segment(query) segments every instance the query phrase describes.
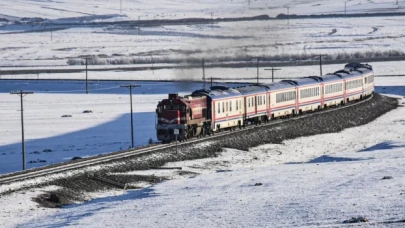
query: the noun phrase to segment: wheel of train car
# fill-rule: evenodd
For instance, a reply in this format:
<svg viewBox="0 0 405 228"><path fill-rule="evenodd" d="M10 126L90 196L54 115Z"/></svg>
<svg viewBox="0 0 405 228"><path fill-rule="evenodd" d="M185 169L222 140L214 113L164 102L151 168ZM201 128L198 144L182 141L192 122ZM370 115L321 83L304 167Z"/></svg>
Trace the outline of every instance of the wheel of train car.
<svg viewBox="0 0 405 228"><path fill-rule="evenodd" d="M241 129L242 128L241 123L242 122L238 121L238 128Z"/></svg>
<svg viewBox="0 0 405 228"><path fill-rule="evenodd" d="M206 136L206 131L205 127L202 127L201 132L201 136L204 137Z"/></svg>

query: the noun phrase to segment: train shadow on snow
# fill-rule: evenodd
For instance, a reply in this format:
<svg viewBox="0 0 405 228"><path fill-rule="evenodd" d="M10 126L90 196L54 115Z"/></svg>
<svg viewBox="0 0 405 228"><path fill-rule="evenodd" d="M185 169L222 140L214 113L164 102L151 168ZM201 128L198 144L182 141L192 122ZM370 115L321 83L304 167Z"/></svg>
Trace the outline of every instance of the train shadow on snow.
<svg viewBox="0 0 405 228"><path fill-rule="evenodd" d="M401 96L405 96L405 87L403 86L376 86L375 89L376 92L384 95L385 94L396 95Z"/></svg>
<svg viewBox="0 0 405 228"><path fill-rule="evenodd" d="M388 142L390 141L386 142L379 143L373 146L360 150L359 152L370 152L380 150L388 150L398 148L405 148L405 144L395 145L395 142Z"/></svg>
<svg viewBox="0 0 405 228"><path fill-rule="evenodd" d="M374 158L359 158L341 157L335 157L327 155L323 155L319 157L314 159L307 162L295 162L285 163L288 164L307 164L322 163L341 162L361 161L366 160L370 160Z"/></svg>
<svg viewBox="0 0 405 228"><path fill-rule="evenodd" d="M61 135L40 139L26 140L26 154L27 168L33 168L70 160L74 157L81 157L92 156L110 152L113 152L130 148L131 140L130 114L125 114L110 122L104 123L94 127ZM148 144L149 138L156 142L155 123L155 112L144 112L142 113L134 113L134 144L137 146ZM17 171L21 171L22 167L21 142L0 146L0 174ZM31 136L26 134L26 138Z"/></svg>

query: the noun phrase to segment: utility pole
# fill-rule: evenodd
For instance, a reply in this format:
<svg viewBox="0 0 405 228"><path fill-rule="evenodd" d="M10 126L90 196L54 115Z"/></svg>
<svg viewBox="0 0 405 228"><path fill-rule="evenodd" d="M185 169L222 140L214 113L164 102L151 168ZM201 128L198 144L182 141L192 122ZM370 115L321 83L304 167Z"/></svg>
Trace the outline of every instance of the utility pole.
<svg viewBox="0 0 405 228"><path fill-rule="evenodd" d="M88 57L85 58L86 72L86 94L88 94Z"/></svg>
<svg viewBox="0 0 405 228"><path fill-rule="evenodd" d="M258 56L257 59L257 66L256 64L257 68L257 85L259 82L259 62L260 58Z"/></svg>
<svg viewBox="0 0 405 228"><path fill-rule="evenodd" d="M281 70L282 69L277 69L273 67L270 69L263 69L266 70L271 70L272 72L272 82L274 82L274 72L277 71Z"/></svg>
<svg viewBox="0 0 405 228"><path fill-rule="evenodd" d="M205 80L206 82L205 73L205 60L203 57L202 62L202 72L203 76L202 74L203 78L202 76L203 82L203 89L207 88L206 87L206 85Z"/></svg>
<svg viewBox="0 0 405 228"><path fill-rule="evenodd" d="M320 76L322 76L322 57L324 56L328 56L325 54L318 54L320 55L315 55L312 57L319 57L320 72Z"/></svg>
<svg viewBox="0 0 405 228"><path fill-rule="evenodd" d="M51 41L53 41L53 38L52 27L50 31L51 33Z"/></svg>
<svg viewBox="0 0 405 228"><path fill-rule="evenodd" d="M120 14L122 14L122 0L120 0Z"/></svg>
<svg viewBox="0 0 405 228"><path fill-rule="evenodd" d="M287 7L287 16L288 26L289 24L289 8L291 7L287 6L286 9Z"/></svg>
<svg viewBox="0 0 405 228"><path fill-rule="evenodd" d="M346 8L347 4L347 1L345 1L345 16L347 12L347 6Z"/></svg>
<svg viewBox="0 0 405 228"><path fill-rule="evenodd" d="M154 67L153 58L153 54L151 54L151 59L152 71L154 75Z"/></svg>
<svg viewBox="0 0 405 228"><path fill-rule="evenodd" d="M10 94L15 95L15 94L20 96L21 100L21 120L22 138L22 146L23 166L23 170L26 170L26 156L25 147L24 130L24 124L23 107L23 98L24 96L29 94L33 94L33 92L29 92L20 90L21 91L14 92L10 92Z"/></svg>
<svg viewBox="0 0 405 228"><path fill-rule="evenodd" d="M133 114L132 97L132 90L137 87L142 87L139 85L133 84L129 84L127 85L122 85L119 87L124 88L128 88L130 92L130 101L131 117L131 140L132 144L131 142L132 147L130 148L134 148L134 139L133 122Z"/></svg>
<svg viewBox="0 0 405 228"><path fill-rule="evenodd" d="M213 79L220 79L222 78L218 78L210 77L210 83L212 88L213 84Z"/></svg>

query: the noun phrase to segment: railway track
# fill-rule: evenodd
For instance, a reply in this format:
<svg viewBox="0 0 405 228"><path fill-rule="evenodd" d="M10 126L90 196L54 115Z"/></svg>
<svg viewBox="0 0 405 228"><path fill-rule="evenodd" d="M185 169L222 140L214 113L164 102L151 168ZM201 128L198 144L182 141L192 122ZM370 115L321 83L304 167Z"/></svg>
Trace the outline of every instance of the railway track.
<svg viewBox="0 0 405 228"><path fill-rule="evenodd" d="M216 133L208 137L196 138L176 144L175 142L168 144L160 144L147 147L137 148L131 150L116 152L100 156L83 159L34 169L0 176L0 186L11 183L44 176L49 175L62 173L68 171L76 170L90 166L99 165L103 163L110 162L129 157L138 156L152 153L159 150L173 148L177 146L191 144L211 140L239 132L246 131L257 128L262 128L288 121L306 118L315 115L320 115L324 113L337 111L338 110L348 108L369 101L373 97L372 95L363 100L335 108L328 109L297 116L287 119L280 119L259 125L251 125L235 131L227 131Z"/></svg>

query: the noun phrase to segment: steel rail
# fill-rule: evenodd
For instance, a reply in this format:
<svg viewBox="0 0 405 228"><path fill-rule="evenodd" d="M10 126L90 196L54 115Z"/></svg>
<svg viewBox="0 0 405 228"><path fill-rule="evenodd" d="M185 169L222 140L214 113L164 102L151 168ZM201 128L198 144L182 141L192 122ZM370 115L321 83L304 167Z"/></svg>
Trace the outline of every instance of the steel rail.
<svg viewBox="0 0 405 228"><path fill-rule="evenodd" d="M0 177L0 185L7 184L14 182L48 175L61 173L67 171L75 170L90 166L98 165L102 163L110 162L129 157L148 154L158 150L176 147L176 143L172 143L168 144L159 144L151 147L135 148L136 149L120 152L116 152L98 157L92 157L81 160L58 164L47 167L43 167L32 169L19 173L13 173L1 176ZM250 125L244 128L239 129L235 131L227 131L216 133L208 137L195 138L178 143L178 146L186 145L210 140L224 136L233 134L236 132L246 131L258 128L261 128L293 120L305 118L312 116L348 108L368 101L374 96L372 95L366 99L352 103L346 104L346 105L330 109L322 109L321 111L308 113L290 118L286 119L280 119L271 121L268 123L257 125Z"/></svg>

